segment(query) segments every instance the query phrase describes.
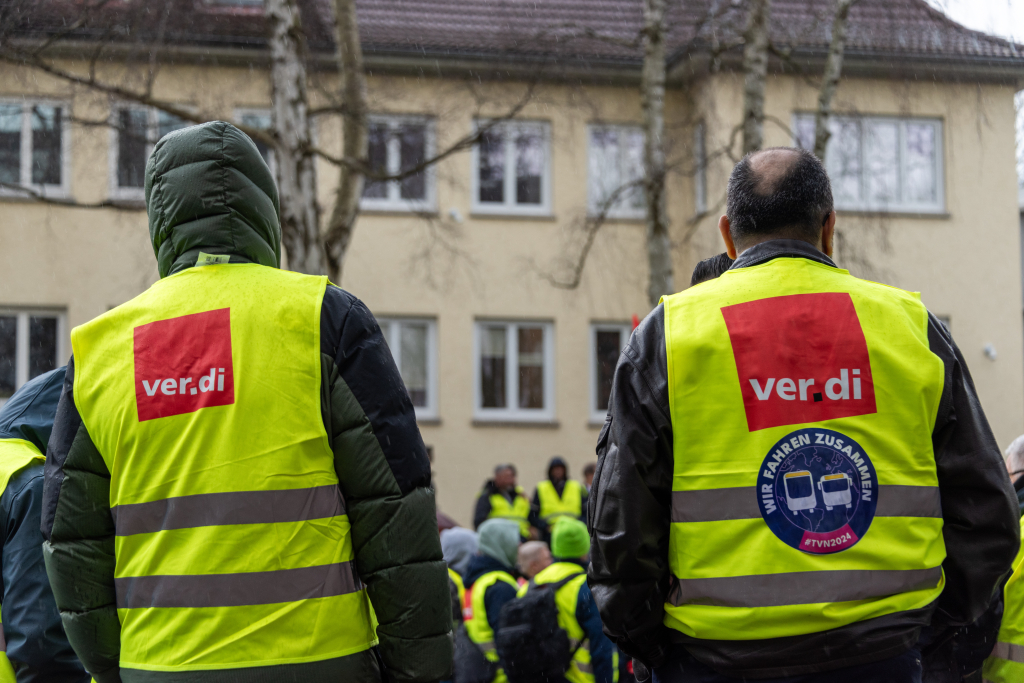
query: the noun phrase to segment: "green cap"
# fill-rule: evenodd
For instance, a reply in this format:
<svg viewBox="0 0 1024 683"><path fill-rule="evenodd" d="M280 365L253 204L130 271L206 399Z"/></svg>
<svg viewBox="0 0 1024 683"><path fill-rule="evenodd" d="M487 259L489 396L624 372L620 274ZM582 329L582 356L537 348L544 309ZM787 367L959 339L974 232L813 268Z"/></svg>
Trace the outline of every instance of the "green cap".
<svg viewBox="0 0 1024 683"><path fill-rule="evenodd" d="M552 555L557 558L575 559L586 556L590 549L590 538L588 529L584 523L572 518L564 517L556 521L552 531L551 542Z"/></svg>

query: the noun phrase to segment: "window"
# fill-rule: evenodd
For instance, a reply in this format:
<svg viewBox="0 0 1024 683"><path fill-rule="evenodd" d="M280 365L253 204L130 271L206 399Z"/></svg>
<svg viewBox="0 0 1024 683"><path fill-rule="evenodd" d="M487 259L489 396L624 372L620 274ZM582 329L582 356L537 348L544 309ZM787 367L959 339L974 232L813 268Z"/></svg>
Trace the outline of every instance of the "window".
<svg viewBox="0 0 1024 683"><path fill-rule="evenodd" d="M64 317L62 313L39 311L25 311L0 309L0 405L4 402L26 381L62 365L65 361L64 342Z"/></svg>
<svg viewBox="0 0 1024 683"><path fill-rule="evenodd" d="M516 122L501 123L488 130L473 150L473 211L479 213L530 215L550 215L550 140L548 124L540 122Z"/></svg>
<svg viewBox="0 0 1024 683"><path fill-rule="evenodd" d="M514 323L482 321L476 325L477 391L476 418L487 420L532 421L549 421L553 419L553 332L551 323L529 322Z"/></svg>
<svg viewBox="0 0 1024 683"><path fill-rule="evenodd" d="M368 157L371 169L377 173L392 175L411 170L428 159L433 153L432 126L425 119L412 117L371 117L369 125ZM428 168L400 180L392 181L374 181L368 178L364 184L360 208L372 210L421 210L431 208L433 204L433 175Z"/></svg>
<svg viewBox="0 0 1024 683"><path fill-rule="evenodd" d="M638 183L644 176L643 156L644 138L642 130L634 126L591 126L589 132L589 207L591 214L598 215L602 213L611 218L645 218L645 202L642 188Z"/></svg>
<svg viewBox="0 0 1024 683"><path fill-rule="evenodd" d="M7 194L18 192L13 186L22 186L50 196L62 196L68 194L68 145L69 139L65 107L58 104L37 102L29 103L0 102L0 184L0 192Z"/></svg>
<svg viewBox="0 0 1024 683"><path fill-rule="evenodd" d="M272 127L272 116L270 110L244 109L236 110L236 119L244 126L262 131L269 131ZM276 163L272 149L262 142L254 139L253 141L272 173L276 177Z"/></svg>
<svg viewBox="0 0 1024 683"><path fill-rule="evenodd" d="M707 164L706 135L704 122L700 122L694 128L694 177L695 215L703 215L708 211L707 200Z"/></svg>
<svg viewBox="0 0 1024 683"><path fill-rule="evenodd" d="M630 338L631 326L627 324L602 324L591 325L591 421L595 423L603 423L607 412L614 374L621 351Z"/></svg>
<svg viewBox="0 0 1024 683"><path fill-rule="evenodd" d="M188 123L175 116L156 109L139 107L119 107L114 110L113 121L112 161L113 167L111 195L116 199L142 199L144 195L145 166L153 147L157 141L170 132L186 127Z"/></svg>
<svg viewBox="0 0 1024 683"><path fill-rule="evenodd" d="M380 319L379 323L416 411L417 419L436 419L438 415L437 408L437 376L436 325L435 320L425 319Z"/></svg>
<svg viewBox="0 0 1024 683"><path fill-rule="evenodd" d="M831 137L828 144L825 161L831 180L837 209L935 213L944 212L944 197L942 159L942 123L934 119L870 117L837 117L830 120ZM795 120L796 143L806 149L813 149L815 132L814 115L798 114Z"/></svg>

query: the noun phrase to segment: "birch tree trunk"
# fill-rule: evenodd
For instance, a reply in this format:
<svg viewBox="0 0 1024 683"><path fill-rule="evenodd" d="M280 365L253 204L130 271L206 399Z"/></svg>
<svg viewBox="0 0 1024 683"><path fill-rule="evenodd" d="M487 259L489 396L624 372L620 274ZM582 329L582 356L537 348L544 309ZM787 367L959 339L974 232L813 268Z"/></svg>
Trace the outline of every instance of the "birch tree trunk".
<svg viewBox="0 0 1024 683"><path fill-rule="evenodd" d="M315 159L312 153L308 109L305 43L296 0L267 0L265 8L270 22L271 77L273 108L273 124L277 134L278 144L275 149L280 205L282 236L290 270L311 274L323 274L326 266L319 225L319 208L317 200Z"/></svg>
<svg viewBox="0 0 1024 683"><path fill-rule="evenodd" d="M342 120L343 153L346 158L364 163L368 152L367 89L356 12L355 0L335 0L339 66L342 83L342 100L345 111ZM341 166L334 207L327 226L325 240L328 273L332 281L340 284L345 257L355 228L364 181L364 173L350 163Z"/></svg>
<svg viewBox="0 0 1024 683"><path fill-rule="evenodd" d="M644 57L641 85L641 101L645 139L644 143L645 193L649 274L648 295L651 308L657 306L661 296L673 293L674 289L670 239L665 197L664 106L666 72L665 31L665 0L644 0L644 24L643 35Z"/></svg>
<svg viewBox="0 0 1024 683"><path fill-rule="evenodd" d="M852 6L857 0L838 0L832 28L831 41L823 76L815 119L815 130L814 153L818 158L824 160L828 142L831 135L829 128L833 99L841 76L849 14Z"/></svg>
<svg viewBox="0 0 1024 683"><path fill-rule="evenodd" d="M743 155L763 148L763 133L765 90L768 60L770 0L749 0L747 22L744 34L744 49L743 66L744 74Z"/></svg>

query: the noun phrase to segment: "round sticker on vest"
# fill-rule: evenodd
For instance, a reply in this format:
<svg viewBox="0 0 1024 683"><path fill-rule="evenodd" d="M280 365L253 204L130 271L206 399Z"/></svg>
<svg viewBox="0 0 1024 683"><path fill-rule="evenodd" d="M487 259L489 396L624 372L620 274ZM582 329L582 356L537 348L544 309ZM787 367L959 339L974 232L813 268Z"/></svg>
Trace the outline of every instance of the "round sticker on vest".
<svg viewBox="0 0 1024 683"><path fill-rule="evenodd" d="M855 545L864 535L872 523L877 503L877 477L872 463L862 447L848 436L832 430L809 428L791 432L776 443L763 461L757 487L758 503L763 519L778 538L792 547L811 554L826 554L839 552Z"/></svg>

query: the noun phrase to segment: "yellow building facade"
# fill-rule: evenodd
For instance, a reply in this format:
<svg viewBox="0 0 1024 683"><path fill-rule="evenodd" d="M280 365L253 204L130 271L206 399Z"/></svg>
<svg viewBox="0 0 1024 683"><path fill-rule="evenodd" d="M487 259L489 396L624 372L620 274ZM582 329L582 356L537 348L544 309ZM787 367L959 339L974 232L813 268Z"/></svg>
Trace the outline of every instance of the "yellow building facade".
<svg viewBox="0 0 1024 683"><path fill-rule="evenodd" d="M370 98L381 164L400 165L404 155L443 149L490 117L499 117L529 91L528 103L481 146L445 158L414 186L397 184L368 190L340 285L362 299L380 320L415 400L423 439L432 449L439 507L464 525L471 522L474 498L496 463L513 461L527 490L544 477L550 456L563 455L577 478L594 457L613 361L637 317L646 316L647 257L642 209L627 195L600 228L576 288L560 288L579 252L587 219L604 192L635 177L641 115L637 72L612 79L467 81L464 69L425 75L381 57L371 59ZM838 263L862 276L920 292L928 308L947 321L973 376L997 440L1003 448L1024 430L1024 370L1019 219L1014 154L1014 75L967 80L855 75L842 81L836 99L837 128L827 161L838 199ZM78 205L44 204L7 189L0 191L0 335L14 340L0 343L0 384L17 386L40 368L68 359L70 329L137 295L158 278L144 212L132 176L132 152L116 130L87 123L115 119L127 104L22 67L0 69L0 136L7 132L9 168L14 128L18 128L19 178L33 186L34 160L46 151L60 167L60 183L43 183L46 194ZM716 229L733 160L726 152L742 111L742 74L727 69L672 78L666 100L666 146L671 169L668 193L676 289L685 288L694 263L723 249ZM191 59L184 55L160 69L153 96L226 121L269 116L270 88L267 66ZM806 115L814 112L818 92L808 78L778 70L767 79L766 144L789 146L806 134ZM339 150L339 121L326 117L316 125L317 145ZM329 211L337 171L324 161L317 166L322 206ZM170 123L143 109L138 120L153 136ZM59 141L41 134L56 107L61 110ZM111 78L119 78L116 64L100 65ZM86 69L84 62L66 61L67 69Z"/></svg>

